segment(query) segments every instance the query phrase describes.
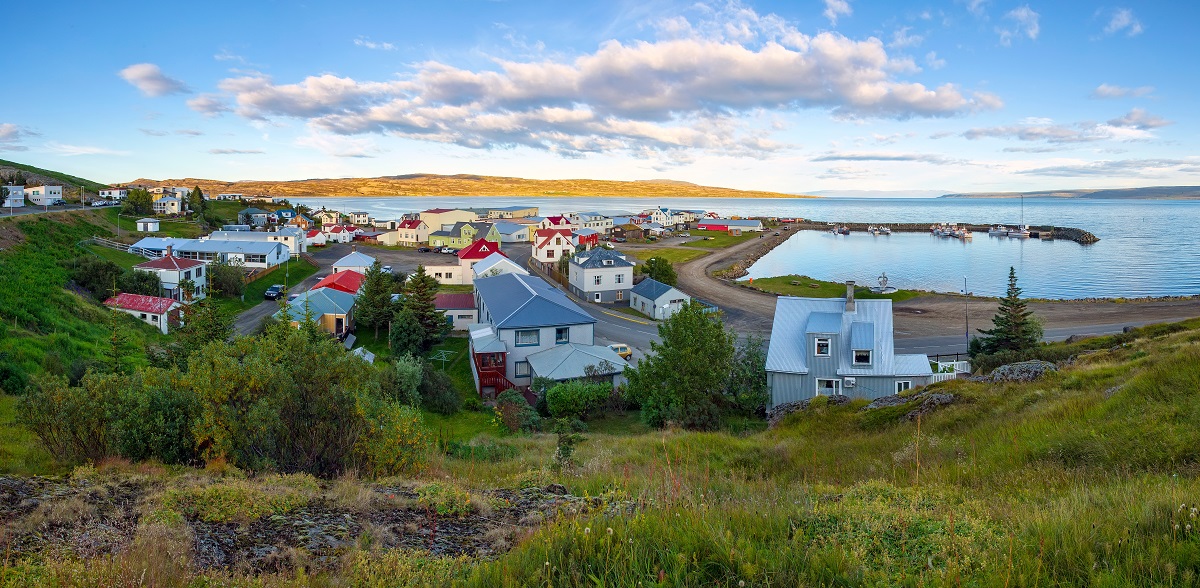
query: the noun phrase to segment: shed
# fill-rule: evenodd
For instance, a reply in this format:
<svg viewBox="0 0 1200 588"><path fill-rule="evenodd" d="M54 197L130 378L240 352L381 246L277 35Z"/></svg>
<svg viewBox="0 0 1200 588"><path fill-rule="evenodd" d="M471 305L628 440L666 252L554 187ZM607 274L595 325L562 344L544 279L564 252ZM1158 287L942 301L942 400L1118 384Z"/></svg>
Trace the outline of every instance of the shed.
<svg viewBox="0 0 1200 588"><path fill-rule="evenodd" d="M158 232L160 229L160 225L158 219L148 218L143 218L136 221L137 232Z"/></svg>

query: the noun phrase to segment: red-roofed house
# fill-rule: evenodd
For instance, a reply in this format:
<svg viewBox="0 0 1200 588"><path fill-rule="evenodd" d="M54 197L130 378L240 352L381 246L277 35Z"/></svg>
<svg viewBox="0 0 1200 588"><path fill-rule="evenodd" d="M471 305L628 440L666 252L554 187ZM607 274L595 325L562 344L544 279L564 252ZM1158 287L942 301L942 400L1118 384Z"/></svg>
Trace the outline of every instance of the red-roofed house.
<svg viewBox="0 0 1200 588"><path fill-rule="evenodd" d="M318 247L327 245L327 237L322 231L314 229L307 232L306 235L307 244L310 246L314 246Z"/></svg>
<svg viewBox="0 0 1200 588"><path fill-rule="evenodd" d="M414 247L425 244L428 240L430 230L430 226L425 221L418 219L411 219L398 222L396 230L399 234L398 239L398 244Z"/></svg>
<svg viewBox="0 0 1200 588"><path fill-rule="evenodd" d="M335 273L327 276L314 285L310 290L316 290L322 288L332 288L353 295L357 295L361 289L365 276L357 271L349 270Z"/></svg>
<svg viewBox="0 0 1200 588"><path fill-rule="evenodd" d="M493 254L498 253L504 255L501 250L499 242L480 239L461 249L457 254L458 260L458 265L432 266L426 266L426 272L443 284L468 285L473 283L474 273L470 270L475 264Z"/></svg>
<svg viewBox="0 0 1200 588"><path fill-rule="evenodd" d="M178 301L187 303L204 298L207 290L207 274L204 261L182 258L172 255L172 246L167 246L165 253L162 257L141 263L134 266L135 270L154 273L158 275L162 284L162 292L165 297ZM184 292L179 285L185 281L192 281L192 286L188 292Z"/></svg>
<svg viewBox="0 0 1200 588"><path fill-rule="evenodd" d="M576 227L568 217L559 215L561 216L549 216L544 218L539 224L539 228L544 229L549 229L574 230Z"/></svg>
<svg viewBox="0 0 1200 588"><path fill-rule="evenodd" d="M467 330L468 326L478 322L478 313L475 301L475 295L471 293L438 293L435 298L435 307L445 315L447 322L455 330Z"/></svg>
<svg viewBox="0 0 1200 588"><path fill-rule="evenodd" d="M569 257L574 254L575 248L572 242L572 231L564 229L547 229L543 228L535 232L533 248L533 258L549 270L553 270L561 257Z"/></svg>
<svg viewBox="0 0 1200 588"><path fill-rule="evenodd" d="M344 225L334 225L323 229L327 242L334 243L347 243L353 240L355 234L361 230L357 227Z"/></svg>
<svg viewBox="0 0 1200 588"><path fill-rule="evenodd" d="M179 310L181 305L178 301L162 297L125 293L121 293L106 300L104 304L109 307L132 315L156 327L164 334L169 333L169 325L179 325Z"/></svg>

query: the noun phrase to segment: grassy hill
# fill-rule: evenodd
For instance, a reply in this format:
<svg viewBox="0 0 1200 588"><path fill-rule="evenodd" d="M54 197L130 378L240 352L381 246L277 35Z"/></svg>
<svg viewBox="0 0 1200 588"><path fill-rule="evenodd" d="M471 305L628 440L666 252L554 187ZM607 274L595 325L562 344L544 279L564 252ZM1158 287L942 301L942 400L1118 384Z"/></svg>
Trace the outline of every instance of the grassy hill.
<svg viewBox="0 0 1200 588"><path fill-rule="evenodd" d="M534 196L541 197L574 196L629 197L694 197L801 198L806 197L780 193L701 186L685 182L667 180L613 181L580 179L546 180L470 175L407 174L372 178L312 179L289 181L223 181L193 178L158 180L141 178L128 183L132 185L161 186L199 186L207 192L226 193L265 194L275 196Z"/></svg>
<svg viewBox="0 0 1200 588"><path fill-rule="evenodd" d="M66 187L78 188L82 186L87 192L94 193L106 188L107 184L100 183L64 173L40 168L6 160L0 159L0 173L11 173L18 171L24 173L26 179L34 184L40 183L51 184L60 184Z"/></svg>

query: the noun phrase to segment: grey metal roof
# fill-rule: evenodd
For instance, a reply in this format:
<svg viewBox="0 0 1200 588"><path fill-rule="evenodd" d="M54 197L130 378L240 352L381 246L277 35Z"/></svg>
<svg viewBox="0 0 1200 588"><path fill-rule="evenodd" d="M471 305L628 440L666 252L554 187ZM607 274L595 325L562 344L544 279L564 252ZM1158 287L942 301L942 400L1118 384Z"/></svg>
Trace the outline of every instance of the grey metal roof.
<svg viewBox="0 0 1200 588"><path fill-rule="evenodd" d="M814 298L780 297L777 302L766 364L767 372L808 374L807 358L810 354L807 343L810 333L830 333L836 336L835 354L838 359L838 375L848 376L896 375L896 357L894 351L892 306L890 300L856 300L854 312L844 312L845 298ZM871 324L873 363L869 366L852 366L852 331L854 323ZM817 330L809 326L814 322L826 322L835 316L839 319L837 327L833 332L828 331L833 325L817 325Z"/></svg>
<svg viewBox="0 0 1200 588"><path fill-rule="evenodd" d="M141 218L143 219L139 219L135 222L140 223L149 223L151 222L156 223L160 222L156 219L152 218Z"/></svg>
<svg viewBox="0 0 1200 588"><path fill-rule="evenodd" d="M565 380L586 377L586 367L593 366L599 367L604 361L610 362L615 369L607 375L622 373L627 365L625 361L610 348L603 346L566 343L529 355L526 359L535 375L556 380Z"/></svg>
<svg viewBox="0 0 1200 588"><path fill-rule="evenodd" d="M631 294L635 294L644 298L655 301L672 291L678 292L685 297L688 296L672 286L665 284L651 278L646 278L634 286L631 290Z"/></svg>
<svg viewBox="0 0 1200 588"><path fill-rule="evenodd" d="M147 250L158 251L165 250L166 246L170 245L177 246L190 240L170 237L146 237L131 245L131 248L138 248Z"/></svg>
<svg viewBox="0 0 1200 588"><path fill-rule="evenodd" d="M851 350L868 350L874 348L874 327L872 323L866 322L855 322L851 324Z"/></svg>
<svg viewBox="0 0 1200 588"><path fill-rule="evenodd" d="M317 318L326 314L348 314L354 305L355 299L353 295L331 288L322 288L315 290L310 290L302 293L289 303L288 307L277 312L276 317L290 316L291 320L303 321L307 308Z"/></svg>
<svg viewBox="0 0 1200 588"><path fill-rule="evenodd" d="M508 273L475 280L475 289L481 301L481 312L485 307L490 314L492 323L498 328L509 329L578 324L591 324L597 322L560 291L538 277L512 273Z"/></svg>
<svg viewBox="0 0 1200 588"><path fill-rule="evenodd" d="M572 258L571 263L585 269L623 267L634 267L635 264L627 260L625 256L617 251L604 248L598 248L578 254ZM612 262L608 264L603 263L607 260Z"/></svg>
<svg viewBox="0 0 1200 588"><path fill-rule="evenodd" d="M447 232L450 237L462 238L462 230L464 226L470 225L477 231L476 235L480 237L486 236L487 235L494 223L482 222L455 222L452 228Z"/></svg>
<svg viewBox="0 0 1200 588"><path fill-rule="evenodd" d="M507 347L505 343L499 339L495 331L491 325L483 324L473 324L468 326L472 350L476 353L496 353L507 352Z"/></svg>
<svg viewBox="0 0 1200 588"><path fill-rule="evenodd" d="M494 226L496 227L498 232L503 235L509 235L529 228L529 225L518 224L507 222L497 222Z"/></svg>
<svg viewBox="0 0 1200 588"><path fill-rule="evenodd" d="M930 365L928 356L921 354L900 354L895 356L895 376L932 376L932 370Z"/></svg>
<svg viewBox="0 0 1200 588"><path fill-rule="evenodd" d="M497 265L505 263L512 266L511 271L524 274L530 273L518 264L499 252L494 252L472 266L475 275L482 275Z"/></svg>
<svg viewBox="0 0 1200 588"><path fill-rule="evenodd" d="M175 244L174 249L179 252L228 253L236 253L270 255L278 248L288 249L281 242L210 239L200 240L195 238L184 242Z"/></svg>
<svg viewBox="0 0 1200 588"><path fill-rule="evenodd" d="M842 317L840 312L814 312L809 317L805 331L806 333L835 334L841 330Z"/></svg>
<svg viewBox="0 0 1200 588"><path fill-rule="evenodd" d="M331 265L334 267L371 267L376 260L375 258L364 254L360 252L354 251L338 260Z"/></svg>

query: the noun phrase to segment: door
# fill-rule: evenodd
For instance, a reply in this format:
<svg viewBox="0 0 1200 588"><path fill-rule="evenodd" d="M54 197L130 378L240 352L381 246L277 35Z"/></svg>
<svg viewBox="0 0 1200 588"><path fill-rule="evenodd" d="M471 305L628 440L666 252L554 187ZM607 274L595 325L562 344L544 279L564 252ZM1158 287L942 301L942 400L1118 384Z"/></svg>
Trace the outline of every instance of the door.
<svg viewBox="0 0 1200 588"><path fill-rule="evenodd" d="M602 294L598 292L594 294L594 302L601 302L602 300Z"/></svg>
<svg viewBox="0 0 1200 588"><path fill-rule="evenodd" d="M822 395L826 396L841 395L841 379L816 379L816 395L820 396Z"/></svg>
<svg viewBox="0 0 1200 588"><path fill-rule="evenodd" d="M339 317L335 319L335 333L339 334L343 331L344 325L344 318Z"/></svg>

